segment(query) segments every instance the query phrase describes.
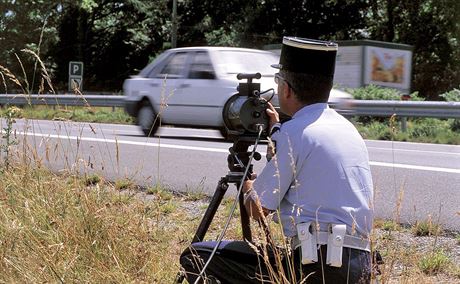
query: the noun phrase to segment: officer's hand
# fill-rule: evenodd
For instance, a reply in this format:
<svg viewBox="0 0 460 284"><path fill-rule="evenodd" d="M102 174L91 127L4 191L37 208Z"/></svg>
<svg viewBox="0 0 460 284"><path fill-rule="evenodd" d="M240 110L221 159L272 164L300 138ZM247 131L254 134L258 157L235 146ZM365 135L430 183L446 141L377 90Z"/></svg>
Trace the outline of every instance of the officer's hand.
<svg viewBox="0 0 460 284"><path fill-rule="evenodd" d="M275 108L274 107L269 101L268 103L268 107L266 110L266 112L269 118L270 130L274 124L279 122L279 115Z"/></svg>
<svg viewBox="0 0 460 284"><path fill-rule="evenodd" d="M248 191L252 188L252 183L253 185L254 180L245 180L243 184L243 190L242 188L243 193L246 193Z"/></svg>

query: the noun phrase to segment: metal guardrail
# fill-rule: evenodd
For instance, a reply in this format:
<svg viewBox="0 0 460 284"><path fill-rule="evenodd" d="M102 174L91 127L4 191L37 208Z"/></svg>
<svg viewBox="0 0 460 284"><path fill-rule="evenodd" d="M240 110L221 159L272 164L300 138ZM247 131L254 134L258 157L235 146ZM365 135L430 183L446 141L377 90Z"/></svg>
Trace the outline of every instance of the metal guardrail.
<svg viewBox="0 0 460 284"><path fill-rule="evenodd" d="M392 101L370 100L352 100L349 105L342 106L337 110L348 115L367 116L388 117L394 114L400 117L421 117L444 118L460 118L460 102L449 102L427 101Z"/></svg>
<svg viewBox="0 0 460 284"><path fill-rule="evenodd" d="M389 117L395 114L400 117L421 117L444 118L460 118L460 102L410 101L391 101L369 100L350 100L345 103L335 104L331 104L331 107L337 109L340 113L348 115ZM123 107L125 103L125 97L118 95L77 95L73 94L45 95L26 95L0 94L0 105L4 105L8 104L13 105L45 105L56 106L60 105L73 106L84 106Z"/></svg>
<svg viewBox="0 0 460 284"><path fill-rule="evenodd" d="M111 107L124 107L124 96L116 95L86 95L64 94L55 95L43 94L38 95L36 94L27 95L19 94L14 95L12 94L0 94L0 105L30 105L71 106L86 106Z"/></svg>

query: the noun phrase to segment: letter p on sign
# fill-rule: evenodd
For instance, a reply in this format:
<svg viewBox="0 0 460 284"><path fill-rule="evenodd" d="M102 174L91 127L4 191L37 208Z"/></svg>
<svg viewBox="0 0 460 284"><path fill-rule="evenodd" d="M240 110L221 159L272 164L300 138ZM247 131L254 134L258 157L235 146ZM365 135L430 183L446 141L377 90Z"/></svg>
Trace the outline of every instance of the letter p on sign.
<svg viewBox="0 0 460 284"><path fill-rule="evenodd" d="M78 62L72 61L70 62L69 63L69 76L76 77L74 76L82 77L83 75L83 62Z"/></svg>

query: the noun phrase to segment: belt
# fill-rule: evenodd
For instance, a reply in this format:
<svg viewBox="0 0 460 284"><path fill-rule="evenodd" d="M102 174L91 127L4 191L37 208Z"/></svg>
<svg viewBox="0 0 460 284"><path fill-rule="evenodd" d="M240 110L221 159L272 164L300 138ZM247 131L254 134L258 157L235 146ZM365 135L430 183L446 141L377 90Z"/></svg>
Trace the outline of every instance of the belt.
<svg viewBox="0 0 460 284"><path fill-rule="evenodd" d="M344 237L344 241L343 246L346 247L355 249L370 252L370 240L359 237L350 235L345 235ZM319 232L315 232L313 233L316 237L317 244L319 245L323 245L327 244L329 232L319 231ZM291 240L291 245L292 249L296 249L300 246L300 242L297 236L293 236Z"/></svg>

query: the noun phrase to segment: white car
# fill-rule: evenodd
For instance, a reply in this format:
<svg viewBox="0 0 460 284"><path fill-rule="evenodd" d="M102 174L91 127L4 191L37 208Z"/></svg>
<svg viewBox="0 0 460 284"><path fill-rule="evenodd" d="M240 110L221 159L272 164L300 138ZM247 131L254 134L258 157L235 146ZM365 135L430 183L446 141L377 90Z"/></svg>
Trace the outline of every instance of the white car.
<svg viewBox="0 0 460 284"><path fill-rule="evenodd" d="M224 131L222 112L224 105L231 96L237 93L237 87L240 82L235 76L239 73L261 73L262 77L253 81L261 84L261 91L274 89L264 94L265 99L270 97L276 92L277 87L274 81L274 74L276 70L269 66L279 62L279 55L271 52L251 49L224 47L187 47L167 50L148 65L137 75L125 80L123 87L125 96L125 108L128 114L136 118L137 123L147 136L153 136L160 123L168 125L202 127L214 128ZM336 103L347 93L333 91L331 91L330 102ZM278 107L278 99L275 94L271 102Z"/></svg>

